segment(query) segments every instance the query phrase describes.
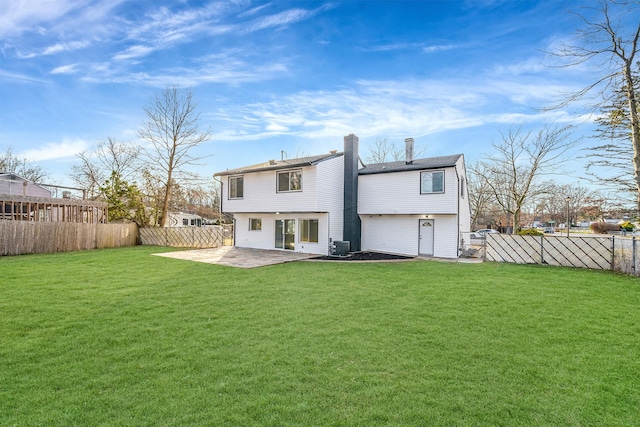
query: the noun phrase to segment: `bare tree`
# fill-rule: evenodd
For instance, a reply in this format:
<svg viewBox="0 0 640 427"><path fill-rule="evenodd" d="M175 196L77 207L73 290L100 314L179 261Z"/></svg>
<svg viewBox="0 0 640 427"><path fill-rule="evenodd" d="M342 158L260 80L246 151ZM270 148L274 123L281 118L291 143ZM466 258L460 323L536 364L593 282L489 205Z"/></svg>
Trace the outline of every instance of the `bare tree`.
<svg viewBox="0 0 640 427"><path fill-rule="evenodd" d="M139 132L139 136L149 144L143 151L148 170L163 183L162 200L159 226L165 226L169 209L173 184L180 181L185 175L184 166L194 165L205 156L193 156L192 149L211 138L211 129L200 130L199 123L200 114L197 110L197 103L190 89L182 89L175 87L167 87L163 92L156 94L150 104L144 108L147 118Z"/></svg>
<svg viewBox="0 0 640 427"><path fill-rule="evenodd" d="M18 155L14 154L12 147L7 147L4 151L0 153L0 172L9 172L14 173L26 179L35 183L42 183L47 178L47 174L42 168L42 167L24 158L20 158Z"/></svg>
<svg viewBox="0 0 640 427"><path fill-rule="evenodd" d="M477 228L478 220L486 214L490 204L493 200L493 194L487 182L487 180L482 178L487 175L484 164L480 162L476 162L468 167L467 182L469 199L471 210L471 229L474 230Z"/></svg>
<svg viewBox="0 0 640 427"><path fill-rule="evenodd" d="M119 141L114 138L108 137L106 141L98 143L95 150L92 152L85 151L77 155L79 163L72 165L70 176L74 182L83 188L87 189L89 196L93 198L100 194L100 188L105 185L105 181L111 178L113 173L116 173L120 180L131 181L138 175L139 157L139 148L133 144Z"/></svg>
<svg viewBox="0 0 640 427"><path fill-rule="evenodd" d="M588 63L602 74L594 82L567 97L556 107L563 106L592 94L599 98L595 106L597 110L615 102L616 97L620 97L620 105L627 118L628 131L625 138L630 145L632 153L631 161L633 169L636 192L640 195L640 129L638 99L639 78L638 69L638 53L640 37L640 2L633 1L600 0L597 7L585 8L585 13L576 13L585 26L577 32L581 39L581 43L576 45L565 45L553 54L566 60L565 68ZM636 197L638 210L640 211L640 197ZM586 15L594 12L596 16L592 18Z"/></svg>
<svg viewBox="0 0 640 427"><path fill-rule="evenodd" d="M397 148L394 143L390 142L386 139L377 139L373 147L369 148L370 156L365 159L368 163L373 164L404 160L406 152L404 148ZM414 158L417 158L425 152L424 148L414 149Z"/></svg>
<svg viewBox="0 0 640 427"><path fill-rule="evenodd" d="M476 171L478 175L491 192L494 200L499 204L507 216L507 228L513 222L513 231L517 231L520 227L520 217L523 208L528 201L546 192L549 186L548 182L543 182L542 178L547 175L559 172L559 166L567 160L566 153L576 145L577 141L571 139L572 126L550 127L548 126L536 132L525 132L520 128L510 129L507 134L502 133L502 141L492 143L496 153L490 156L487 161L481 162Z"/></svg>
<svg viewBox="0 0 640 427"><path fill-rule="evenodd" d="M543 206L547 214L547 218L553 220L557 223L562 223L566 222L568 214L570 223L575 223L578 219L580 212L595 199L597 198L597 193L585 187L569 184L563 184L551 183L548 188L548 192L537 200L537 206Z"/></svg>
<svg viewBox="0 0 640 427"><path fill-rule="evenodd" d="M635 205L639 193L634 178L634 170L633 163L629 160L633 158L633 148L629 141L629 131L630 125L621 90L616 90L616 97L611 104L601 105L600 114L595 121L597 126L593 138L599 142L593 146L587 148L587 157L586 173L594 179L596 183L609 190L617 191L621 196L628 198L630 195Z"/></svg>

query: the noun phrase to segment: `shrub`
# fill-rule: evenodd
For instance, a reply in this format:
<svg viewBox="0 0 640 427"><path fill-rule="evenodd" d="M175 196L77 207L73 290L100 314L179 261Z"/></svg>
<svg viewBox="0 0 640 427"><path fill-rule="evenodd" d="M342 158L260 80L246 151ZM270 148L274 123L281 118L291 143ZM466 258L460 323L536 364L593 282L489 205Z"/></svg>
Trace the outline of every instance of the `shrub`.
<svg viewBox="0 0 640 427"><path fill-rule="evenodd" d="M620 229L620 225L618 224L614 224L602 222L593 222L595 223L591 223L590 227L591 229L594 233L605 234L609 231L619 231Z"/></svg>
<svg viewBox="0 0 640 427"><path fill-rule="evenodd" d="M526 230L521 230L516 234L521 235L538 236L542 236L543 234L540 230L536 229L524 229Z"/></svg>
<svg viewBox="0 0 640 427"><path fill-rule="evenodd" d="M620 225L620 228L628 232L630 232L634 230L635 226L634 224L628 221Z"/></svg>

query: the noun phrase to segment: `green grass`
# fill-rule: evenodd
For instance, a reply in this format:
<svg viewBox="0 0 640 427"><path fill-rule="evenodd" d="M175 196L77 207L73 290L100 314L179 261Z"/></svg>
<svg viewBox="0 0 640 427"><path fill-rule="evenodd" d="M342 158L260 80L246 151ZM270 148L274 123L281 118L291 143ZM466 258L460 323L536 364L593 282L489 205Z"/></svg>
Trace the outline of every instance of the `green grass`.
<svg viewBox="0 0 640 427"><path fill-rule="evenodd" d="M149 256L166 249L138 247L85 252L0 258L0 425L154 426L173 425L295 426L310 425L349 426L401 425L492 426L504 425L621 426L640 425L640 281L608 272L502 264L456 264L433 262L381 263L297 263L245 270Z"/></svg>

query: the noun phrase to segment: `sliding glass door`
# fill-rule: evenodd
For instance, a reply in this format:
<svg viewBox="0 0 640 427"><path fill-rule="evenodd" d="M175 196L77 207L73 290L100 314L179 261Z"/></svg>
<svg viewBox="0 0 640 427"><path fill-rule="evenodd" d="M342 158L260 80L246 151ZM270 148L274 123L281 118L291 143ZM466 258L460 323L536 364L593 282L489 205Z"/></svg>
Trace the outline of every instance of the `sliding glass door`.
<svg viewBox="0 0 640 427"><path fill-rule="evenodd" d="M275 248L291 250L294 250L295 244L295 219L285 219L283 220L275 220Z"/></svg>

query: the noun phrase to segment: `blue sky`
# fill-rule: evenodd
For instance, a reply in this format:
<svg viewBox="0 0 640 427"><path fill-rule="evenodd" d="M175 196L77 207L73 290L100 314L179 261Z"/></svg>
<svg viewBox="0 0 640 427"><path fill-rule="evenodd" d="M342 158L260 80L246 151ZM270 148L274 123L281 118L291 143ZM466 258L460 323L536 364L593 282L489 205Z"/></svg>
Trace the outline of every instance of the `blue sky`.
<svg viewBox="0 0 640 427"><path fill-rule="evenodd" d="M196 171L204 175L280 157L281 152L319 154L342 148L343 137L352 132L360 137L362 158L378 138L402 145L405 137L413 137L425 157L463 153L469 163L491 152L491 141L500 139L500 132L522 124L534 128L549 123L584 123L580 105L551 111L539 110L565 93L581 88L594 77L591 68L553 69L554 59L544 53L571 39L580 21L568 11L595 3L557 0L527 1L472 0L464 1L282 1L38 0L0 0L0 148L12 147L20 155L41 164L55 183L71 185L67 175L76 154L109 137L137 142L137 130L144 120L143 106L168 85L190 86L199 103L202 125L213 127L213 139L199 148L199 154L213 155ZM578 161L570 165L572 180L583 174Z"/></svg>

